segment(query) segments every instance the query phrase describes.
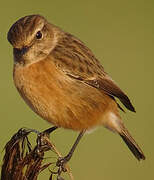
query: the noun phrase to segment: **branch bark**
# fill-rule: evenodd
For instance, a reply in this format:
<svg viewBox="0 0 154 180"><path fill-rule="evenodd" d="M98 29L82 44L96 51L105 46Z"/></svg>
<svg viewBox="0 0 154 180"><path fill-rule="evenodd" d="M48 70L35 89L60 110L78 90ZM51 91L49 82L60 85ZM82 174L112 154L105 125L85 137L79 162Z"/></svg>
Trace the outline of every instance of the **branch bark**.
<svg viewBox="0 0 154 180"><path fill-rule="evenodd" d="M50 162L45 164L44 162L45 152L50 151L52 151L56 153L58 159L62 157L61 153L57 150L56 146L53 144L49 138L49 135L44 131L40 133L38 131L30 129L22 128L17 133L13 135L9 142L5 145L5 151L1 172L1 180L37 180L40 173L46 169L50 167L51 168L54 163ZM58 180L63 180L65 179L61 176L63 172L64 174L64 169L61 167L57 167L57 171L54 171L50 170L51 174L49 178L49 180L53 180L54 177ZM33 149L31 143L29 140L28 135L33 132L37 133L37 137L35 145ZM65 168L65 169L69 176L71 180L75 180L71 172L70 168L66 163Z"/></svg>

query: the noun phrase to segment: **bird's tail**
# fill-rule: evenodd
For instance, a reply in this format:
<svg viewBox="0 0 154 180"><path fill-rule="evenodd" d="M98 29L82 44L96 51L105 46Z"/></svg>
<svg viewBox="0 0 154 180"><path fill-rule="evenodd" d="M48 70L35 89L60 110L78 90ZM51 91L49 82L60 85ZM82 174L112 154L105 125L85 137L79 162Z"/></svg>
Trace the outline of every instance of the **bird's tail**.
<svg viewBox="0 0 154 180"><path fill-rule="evenodd" d="M125 127L123 127L120 133L119 133L123 140L134 155L138 160L145 159L145 157L141 149L132 137L128 131Z"/></svg>

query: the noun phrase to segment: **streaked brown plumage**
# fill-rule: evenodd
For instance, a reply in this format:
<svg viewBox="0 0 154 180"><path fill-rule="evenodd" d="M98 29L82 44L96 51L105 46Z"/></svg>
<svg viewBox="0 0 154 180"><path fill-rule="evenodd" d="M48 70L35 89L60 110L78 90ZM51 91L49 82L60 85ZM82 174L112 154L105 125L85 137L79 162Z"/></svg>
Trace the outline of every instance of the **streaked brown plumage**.
<svg viewBox="0 0 154 180"><path fill-rule="evenodd" d="M118 107L122 110L122 109L117 103L115 98L118 98L126 108L134 112L135 110L126 94L122 91L104 70L103 66L100 63L95 57L90 49L86 47L84 43L72 35L63 31L54 25L47 22L45 18L39 15L31 15L19 19L10 29L8 33L8 41L13 45L14 55L14 70L13 72L14 82L20 94L31 109L43 118L56 126L75 130L79 131L92 129L98 126L102 125L113 131L119 133L137 159L146 159L142 151L124 126L119 114Z"/></svg>

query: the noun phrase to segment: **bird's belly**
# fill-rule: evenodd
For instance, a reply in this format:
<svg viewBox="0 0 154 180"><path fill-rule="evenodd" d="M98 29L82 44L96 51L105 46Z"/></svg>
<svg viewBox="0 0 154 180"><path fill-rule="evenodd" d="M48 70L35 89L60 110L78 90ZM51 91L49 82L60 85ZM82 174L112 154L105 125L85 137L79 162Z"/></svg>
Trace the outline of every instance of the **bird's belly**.
<svg viewBox="0 0 154 180"><path fill-rule="evenodd" d="M46 65L43 69L39 67L31 65L30 67L24 68L14 69L14 81L17 88L20 94L25 101L30 107L31 109L44 119L57 126L71 129L76 130L91 129L101 124L102 124L102 120L105 116L108 110L108 106L109 106L112 99L107 96L96 89L77 80L72 79L54 70L48 72L48 69L45 69Z"/></svg>

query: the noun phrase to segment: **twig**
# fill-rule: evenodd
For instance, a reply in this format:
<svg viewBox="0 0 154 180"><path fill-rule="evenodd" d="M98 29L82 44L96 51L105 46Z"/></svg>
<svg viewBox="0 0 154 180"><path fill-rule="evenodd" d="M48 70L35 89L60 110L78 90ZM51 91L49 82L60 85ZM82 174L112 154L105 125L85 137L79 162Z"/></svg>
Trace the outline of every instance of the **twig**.
<svg viewBox="0 0 154 180"><path fill-rule="evenodd" d="M59 152L54 144L50 142L47 136L43 137L45 138L45 142L46 140L51 148L52 149L53 149L55 153L56 153L59 158L63 157L62 156L60 152ZM66 164L65 167L69 175L71 180L74 180L74 178L69 166Z"/></svg>
<svg viewBox="0 0 154 180"><path fill-rule="evenodd" d="M5 152L3 160L2 168L1 173L1 179L4 180L37 180L38 176L43 170L48 168L49 166L53 164L54 163L49 163L45 164L43 163L44 157L45 152L51 150L52 150L57 154L58 158L62 158L62 157L61 153L57 150L56 146L49 140L49 133L45 133L48 131L42 131L44 132L40 133L37 131L32 129L22 128L14 135L12 137L5 147ZM51 175L48 179L52 180L53 174L57 174L57 179L63 179L60 174L63 172L67 172L71 180L75 180L68 165L66 164L65 163L65 168L57 166L59 171L55 172L51 171ZM30 132L35 132L37 135L37 144L33 149L30 142L28 139L28 136Z"/></svg>

